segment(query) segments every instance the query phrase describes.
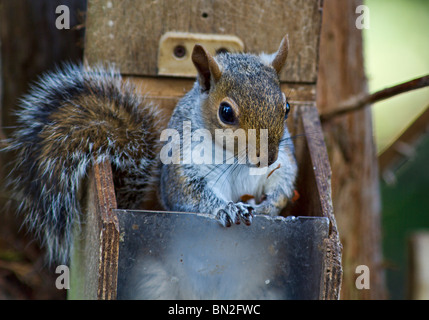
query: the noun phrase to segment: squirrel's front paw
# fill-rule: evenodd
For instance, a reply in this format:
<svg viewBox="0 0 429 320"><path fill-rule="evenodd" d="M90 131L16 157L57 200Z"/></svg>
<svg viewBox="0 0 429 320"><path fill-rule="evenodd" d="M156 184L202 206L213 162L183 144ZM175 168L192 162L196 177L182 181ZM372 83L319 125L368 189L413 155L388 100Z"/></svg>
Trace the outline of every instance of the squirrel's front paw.
<svg viewBox="0 0 429 320"><path fill-rule="evenodd" d="M246 225L251 225L253 216L253 211L254 211L253 207L247 204L240 202L237 203L229 202L225 208L218 211L217 213L217 217L222 225L226 227L229 227L233 224L231 223L240 224L242 220Z"/></svg>

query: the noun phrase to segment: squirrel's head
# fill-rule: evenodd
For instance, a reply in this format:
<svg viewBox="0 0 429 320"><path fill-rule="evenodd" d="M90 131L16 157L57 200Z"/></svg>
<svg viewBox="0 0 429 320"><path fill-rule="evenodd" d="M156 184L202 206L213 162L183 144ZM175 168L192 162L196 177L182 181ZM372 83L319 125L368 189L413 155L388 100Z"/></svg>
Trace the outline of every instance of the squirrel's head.
<svg viewBox="0 0 429 320"><path fill-rule="evenodd" d="M201 112L207 129L214 135L216 129L230 129L234 131L242 128L246 136L247 148L254 148L252 153L247 152L248 155L254 154L261 159L267 159L269 166L277 160L279 145L285 131L285 120L289 111L289 105L280 87L279 73L284 65L288 54L288 40L286 35L283 39L277 52L271 55L262 55L221 53L213 57L201 45L195 45L192 55L193 62L198 72L198 80L202 95ZM261 147L261 129L268 129L268 147ZM256 139L249 139L249 129L254 129L253 136L256 131ZM235 143L235 150L229 150L238 156L237 143Z"/></svg>

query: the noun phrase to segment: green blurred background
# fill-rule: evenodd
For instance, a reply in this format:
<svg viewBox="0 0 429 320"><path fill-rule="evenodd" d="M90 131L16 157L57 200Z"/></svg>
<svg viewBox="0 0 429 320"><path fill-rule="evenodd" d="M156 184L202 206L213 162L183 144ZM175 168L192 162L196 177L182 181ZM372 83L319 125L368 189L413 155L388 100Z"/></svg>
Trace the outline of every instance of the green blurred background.
<svg viewBox="0 0 429 320"><path fill-rule="evenodd" d="M367 0L363 2L369 8L370 14L369 29L363 29L365 49L364 55L369 91L373 92L429 73L429 0ZM417 231L429 230L429 139L427 134L416 147L416 155L395 172L396 182L393 186L381 181L382 206L383 248L389 297L393 299L408 299L408 282L409 278L408 261L409 255L408 242L410 234ZM373 105L373 114L376 146L379 153L388 147L429 105L429 87L400 95Z"/></svg>

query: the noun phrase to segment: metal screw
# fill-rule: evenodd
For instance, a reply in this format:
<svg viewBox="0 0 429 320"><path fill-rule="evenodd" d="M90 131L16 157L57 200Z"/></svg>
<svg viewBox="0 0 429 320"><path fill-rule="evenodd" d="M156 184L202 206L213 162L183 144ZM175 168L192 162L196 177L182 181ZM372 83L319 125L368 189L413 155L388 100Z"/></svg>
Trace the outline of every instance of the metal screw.
<svg viewBox="0 0 429 320"><path fill-rule="evenodd" d="M175 57L178 58L183 58L186 54L186 48L182 45L178 45L174 48L173 52Z"/></svg>

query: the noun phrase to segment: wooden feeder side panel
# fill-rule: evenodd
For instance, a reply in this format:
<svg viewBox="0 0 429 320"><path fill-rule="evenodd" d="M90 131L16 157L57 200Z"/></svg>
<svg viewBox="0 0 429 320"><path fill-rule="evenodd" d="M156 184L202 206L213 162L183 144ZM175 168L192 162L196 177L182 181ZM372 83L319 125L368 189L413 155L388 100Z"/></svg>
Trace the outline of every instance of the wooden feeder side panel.
<svg viewBox="0 0 429 320"><path fill-rule="evenodd" d="M70 299L116 299L117 276L119 248L119 229L117 217L111 210L117 209L111 166L110 163L105 162L103 163L95 164L93 170L91 170L87 192L87 203L81 225L75 229L75 237L72 256L71 277L72 281L69 296Z"/></svg>

